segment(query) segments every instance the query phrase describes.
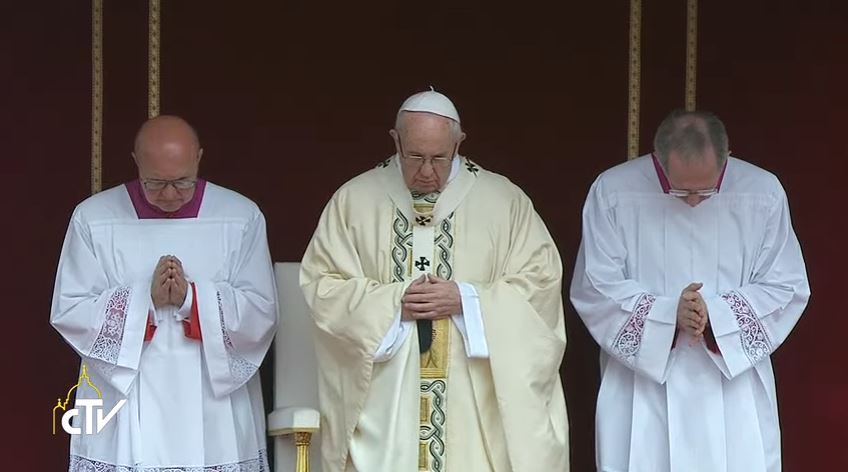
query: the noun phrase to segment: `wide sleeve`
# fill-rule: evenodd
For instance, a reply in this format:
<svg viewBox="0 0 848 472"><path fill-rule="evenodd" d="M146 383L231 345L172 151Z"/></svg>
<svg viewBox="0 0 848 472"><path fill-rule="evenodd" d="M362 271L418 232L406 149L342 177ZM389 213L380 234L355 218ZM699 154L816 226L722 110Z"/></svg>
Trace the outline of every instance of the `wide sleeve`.
<svg viewBox="0 0 848 472"><path fill-rule="evenodd" d="M738 287L707 299L711 326L727 370L723 372L731 379L771 355L786 338L802 314L810 297L810 289L800 245L792 227L786 193L781 189L769 214L762 242L758 247L754 265L744 284Z"/></svg>
<svg viewBox="0 0 848 472"><path fill-rule="evenodd" d="M365 275L340 196L338 192L328 204L322 214L315 232L302 260L300 283L321 338L331 340L342 355L372 361L400 309L400 300L410 282L383 283Z"/></svg>
<svg viewBox="0 0 848 472"><path fill-rule="evenodd" d="M592 186L583 209L582 222L582 237L570 290L570 296L573 305L595 340L603 350L637 372L659 383L665 382L672 345L676 330L676 313L678 298L654 294L627 274L625 262L628 255L620 235L616 230L612 213L603 196L602 180L598 179Z"/></svg>
<svg viewBox="0 0 848 472"><path fill-rule="evenodd" d="M254 213L234 242L236 248L228 258L229 262L224 280L214 280L194 279L195 301L202 334L203 351L213 391L216 396L224 396L239 388L256 373L272 341L277 326L276 290L271 259L267 242L265 221L261 212L256 208Z"/></svg>
<svg viewBox="0 0 848 472"><path fill-rule="evenodd" d="M110 283L104 270L95 255L90 231L77 210L72 217L62 248L54 289L50 318L51 324L81 357L83 363L87 363L116 388L126 394L137 373L149 311L153 309L148 280L119 283Z"/></svg>
<svg viewBox="0 0 848 472"><path fill-rule="evenodd" d="M559 371L566 345L566 339L561 290L562 268L559 253L549 233L526 195L519 191L510 208L508 249L497 278L489 283L474 283L479 299L489 354L489 363L501 413L512 468L517 471L550 470L565 470L568 463L568 426Z"/></svg>

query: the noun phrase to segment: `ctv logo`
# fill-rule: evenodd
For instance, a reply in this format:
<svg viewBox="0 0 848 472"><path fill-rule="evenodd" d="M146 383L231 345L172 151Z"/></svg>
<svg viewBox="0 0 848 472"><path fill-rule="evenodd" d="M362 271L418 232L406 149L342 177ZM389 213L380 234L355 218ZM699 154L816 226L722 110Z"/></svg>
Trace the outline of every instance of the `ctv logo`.
<svg viewBox="0 0 848 472"><path fill-rule="evenodd" d="M56 435L56 415L58 410L64 411L61 417L61 425L66 433L74 435L99 433L121 408L126 403L126 399L122 399L104 416L102 393L92 382L87 373L87 366L83 364L81 374L77 383L69 389L64 403L61 398L57 399L57 404L53 409L53 434ZM98 398L86 399L76 399L75 408L66 411L67 406L71 399L72 392L82 385L83 381L97 393ZM80 416L80 409L84 410L85 428L71 426L72 418Z"/></svg>

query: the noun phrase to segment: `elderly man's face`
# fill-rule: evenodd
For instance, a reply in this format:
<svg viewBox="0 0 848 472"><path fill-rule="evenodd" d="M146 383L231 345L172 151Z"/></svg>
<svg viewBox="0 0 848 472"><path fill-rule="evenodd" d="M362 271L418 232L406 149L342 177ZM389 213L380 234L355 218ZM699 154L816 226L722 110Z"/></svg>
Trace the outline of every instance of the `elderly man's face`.
<svg viewBox="0 0 848 472"><path fill-rule="evenodd" d="M138 166L139 176L146 198L150 203L164 211L171 212L178 210L192 199L202 151L193 132L188 126L178 122L171 123L163 119L140 132L133 155Z"/></svg>
<svg viewBox="0 0 848 472"><path fill-rule="evenodd" d="M679 197L689 205L695 207L710 196L699 195L695 192L708 193L716 190L721 173L718 163L718 156L710 145L703 156L688 160L674 150L669 153L667 175L672 191L688 192L688 195Z"/></svg>
<svg viewBox="0 0 848 472"><path fill-rule="evenodd" d="M464 135L456 136L452 130L450 119L430 113L416 112L406 112L401 130L391 130L398 153L401 157L401 167L406 185L410 190L422 193L428 193L443 189L447 182L451 168L451 160L455 155Z"/></svg>

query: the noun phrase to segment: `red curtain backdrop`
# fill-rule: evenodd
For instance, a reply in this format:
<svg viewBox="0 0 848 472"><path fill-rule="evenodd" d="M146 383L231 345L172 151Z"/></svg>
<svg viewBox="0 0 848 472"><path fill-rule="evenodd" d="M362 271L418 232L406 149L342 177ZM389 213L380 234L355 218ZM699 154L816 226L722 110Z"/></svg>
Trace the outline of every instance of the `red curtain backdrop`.
<svg viewBox="0 0 848 472"><path fill-rule="evenodd" d="M415 3L389 1L320 3L303 1L247 2L162 1L162 112L183 115L198 128L205 151L201 171L206 178L253 198L265 212L274 260L299 261L325 203L340 184L394 152L388 133L398 106L407 95L432 85L454 99L469 137L462 151L486 167L509 177L531 196L559 246L566 271L565 296L578 244L582 201L597 173L626 159L629 2L546 2L535 0L502 5L476 0ZM848 375L840 336L848 329L840 294L846 281L844 186L848 156L840 119L848 100L848 12L841 2L714 0L700 3L697 105L720 114L728 127L733 153L777 173L787 190L797 232L805 253L813 292L812 301L795 331L775 356L786 471L847 469ZM61 470L67 467L67 435L51 436L50 409L76 380L77 358L48 324L53 278L64 232L73 207L89 193L91 44L90 2L6 3L1 8L0 62L3 199L10 214L3 236L6 323L2 343L9 427L16 432L3 449L16 470ZM104 189L135 176L130 154L134 131L146 117L147 1L104 1ZM670 109L684 106L685 1L643 0L641 152L650 152L653 129ZM562 371L571 420L572 471L594 471L594 405L598 384L598 348L566 302L569 345Z"/></svg>

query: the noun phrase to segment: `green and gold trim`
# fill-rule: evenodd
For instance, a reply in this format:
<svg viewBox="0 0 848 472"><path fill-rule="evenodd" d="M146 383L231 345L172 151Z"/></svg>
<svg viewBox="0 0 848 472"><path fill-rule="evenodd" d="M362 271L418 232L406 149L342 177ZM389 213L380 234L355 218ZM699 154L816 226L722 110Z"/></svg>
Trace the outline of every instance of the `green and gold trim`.
<svg viewBox="0 0 848 472"><path fill-rule="evenodd" d="M444 472L446 459L447 380L450 343L450 319L443 319L432 322L433 337L430 349L420 355L419 442L419 471L432 472ZM413 224L400 209L396 207L392 227L392 259L391 278L395 283L414 278L421 270L416 269L412 261L417 257L423 256L436 263L430 269L433 274L448 280L453 276L452 258L454 242L455 213L451 213L447 218L435 225L425 225ZM432 214L438 194L413 195L413 206L419 214ZM414 247L415 238L424 238L424 247ZM433 242L431 249L427 243L431 237Z"/></svg>

